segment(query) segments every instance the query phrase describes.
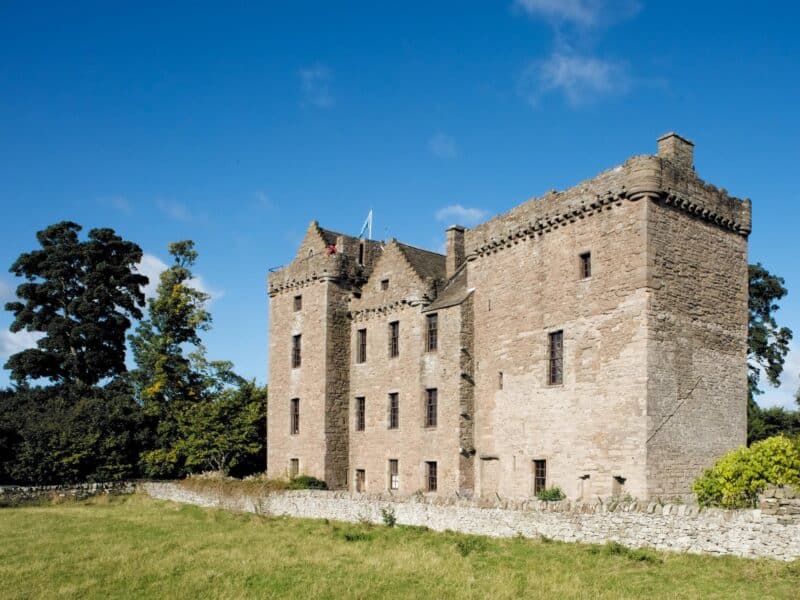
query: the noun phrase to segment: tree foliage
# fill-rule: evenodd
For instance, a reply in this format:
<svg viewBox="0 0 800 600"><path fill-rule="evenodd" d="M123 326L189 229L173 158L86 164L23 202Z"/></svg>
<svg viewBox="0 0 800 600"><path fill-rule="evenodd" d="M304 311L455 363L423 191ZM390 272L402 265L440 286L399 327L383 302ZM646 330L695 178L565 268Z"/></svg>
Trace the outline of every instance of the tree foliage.
<svg viewBox="0 0 800 600"><path fill-rule="evenodd" d="M694 482L693 487L699 503L705 506L721 506L727 508L740 508L756 505L758 495L769 484L799 486L800 482L800 439L793 439L783 436L775 436L732 451L719 459L715 465Z"/></svg>
<svg viewBox="0 0 800 600"><path fill-rule="evenodd" d="M125 334L131 323L131 318L140 319L144 298L141 287L148 283L147 278L135 272L135 265L141 260L142 252L138 245L124 240L111 229L106 228L90 230L87 241L79 240L80 225L67 221L52 225L36 234L42 249L22 254L9 269L15 274L28 280L17 287L16 295L21 300L7 303L5 308L14 314L11 332L24 330L43 334L36 347L24 350L11 356L5 366L17 382L44 378L58 384L77 383L89 387L108 377L113 377L125 371Z"/></svg>

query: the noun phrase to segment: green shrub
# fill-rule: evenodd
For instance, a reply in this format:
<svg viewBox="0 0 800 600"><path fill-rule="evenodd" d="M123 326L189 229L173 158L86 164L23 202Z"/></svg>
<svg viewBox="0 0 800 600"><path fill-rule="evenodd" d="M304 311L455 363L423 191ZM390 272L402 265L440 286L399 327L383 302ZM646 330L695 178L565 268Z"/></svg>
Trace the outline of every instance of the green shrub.
<svg viewBox="0 0 800 600"><path fill-rule="evenodd" d="M326 482L312 476L304 475L300 475L290 479L287 489L297 490L302 489L306 489L327 490L328 488Z"/></svg>
<svg viewBox="0 0 800 600"><path fill-rule="evenodd" d="M693 489L701 506L719 506L727 508L739 508L755 506L760 492L769 484L799 486L800 482L800 439L793 441L783 436L775 436L755 443L748 448L742 447L730 452L718 460L715 465L694 482Z"/></svg>
<svg viewBox="0 0 800 600"><path fill-rule="evenodd" d="M388 527L394 527L396 524L396 517L395 512L393 508L382 508L381 512L383 523Z"/></svg>
<svg viewBox="0 0 800 600"><path fill-rule="evenodd" d="M552 487L544 489L537 493L537 499L545 501L558 501L562 500L566 497L564 493L559 486L553 486Z"/></svg>

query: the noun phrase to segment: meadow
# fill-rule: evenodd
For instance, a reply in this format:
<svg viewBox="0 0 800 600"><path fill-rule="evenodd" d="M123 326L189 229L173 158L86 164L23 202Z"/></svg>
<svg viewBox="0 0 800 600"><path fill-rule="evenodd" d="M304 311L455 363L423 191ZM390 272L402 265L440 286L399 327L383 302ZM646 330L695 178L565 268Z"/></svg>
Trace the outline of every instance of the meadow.
<svg viewBox="0 0 800 600"><path fill-rule="evenodd" d="M661 553L649 550L630 550L618 545L593 546L524 539L497 539L399 526L393 527L245 515L153 500L141 495L122 497L103 497L84 502L0 509L0 598L586 598L797 598L800 581L800 563Z"/></svg>

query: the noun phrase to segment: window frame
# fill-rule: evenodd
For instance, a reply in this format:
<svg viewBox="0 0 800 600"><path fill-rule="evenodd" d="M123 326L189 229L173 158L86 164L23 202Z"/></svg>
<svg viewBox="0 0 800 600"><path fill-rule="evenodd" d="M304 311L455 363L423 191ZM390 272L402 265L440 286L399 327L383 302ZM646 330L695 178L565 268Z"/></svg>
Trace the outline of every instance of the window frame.
<svg viewBox="0 0 800 600"><path fill-rule="evenodd" d="M390 392L388 395L388 418L387 429L391 430L395 430L399 429L399 392Z"/></svg>
<svg viewBox="0 0 800 600"><path fill-rule="evenodd" d="M536 496L547 488L547 459L533 459L533 494Z"/></svg>
<svg viewBox="0 0 800 600"><path fill-rule="evenodd" d="M426 315L426 339L425 344L426 352L434 352L438 350L438 313L434 313Z"/></svg>
<svg viewBox="0 0 800 600"><path fill-rule="evenodd" d="M302 363L302 334L294 334L292 340L292 346L291 363L293 369L301 367Z"/></svg>
<svg viewBox="0 0 800 600"><path fill-rule="evenodd" d="M356 402L355 413L354 417L355 419L354 427L355 431L365 431L366 427L366 396L359 396L355 398Z"/></svg>
<svg viewBox="0 0 800 600"><path fill-rule="evenodd" d="M289 478L291 479L299 476L300 472L300 462L299 458L289 458L289 469L288 467L289 474Z"/></svg>
<svg viewBox="0 0 800 600"><path fill-rule="evenodd" d="M438 388L426 388L425 393L425 397L424 414L425 418L424 425L425 428L433 429L437 427L438 423Z"/></svg>
<svg viewBox="0 0 800 600"><path fill-rule="evenodd" d="M425 485L427 493L434 493L438 491L438 468L437 461L425 461L426 468L425 471Z"/></svg>
<svg viewBox="0 0 800 600"><path fill-rule="evenodd" d="M292 398L290 401L290 435L299 435L300 427L300 398Z"/></svg>
<svg viewBox="0 0 800 600"><path fill-rule="evenodd" d="M399 357L399 334L400 324L399 320L389 322L389 359Z"/></svg>
<svg viewBox="0 0 800 600"><path fill-rule="evenodd" d="M385 278L380 281L380 287L381 291L385 291L389 289L389 278Z"/></svg>
<svg viewBox="0 0 800 600"><path fill-rule="evenodd" d="M399 491L399 459L388 459L388 491Z"/></svg>
<svg viewBox="0 0 800 600"><path fill-rule="evenodd" d="M294 312L298 312L302 310L302 294L298 295L295 295L293 299L293 308Z"/></svg>
<svg viewBox="0 0 800 600"><path fill-rule="evenodd" d="M559 386L564 384L564 330L556 330L548 333L547 366L547 382L549 386Z"/></svg>
<svg viewBox="0 0 800 600"><path fill-rule="evenodd" d="M357 330L356 343L356 364L364 364L367 360L367 328L362 328Z"/></svg>
<svg viewBox="0 0 800 600"><path fill-rule="evenodd" d="M591 251L586 251L579 254L579 271L580 279L583 280L590 279L592 276L592 255Z"/></svg>
<svg viewBox="0 0 800 600"><path fill-rule="evenodd" d="M355 486L355 491L359 493L364 493L366 490L366 473L365 469L355 469L355 478L354 482Z"/></svg>

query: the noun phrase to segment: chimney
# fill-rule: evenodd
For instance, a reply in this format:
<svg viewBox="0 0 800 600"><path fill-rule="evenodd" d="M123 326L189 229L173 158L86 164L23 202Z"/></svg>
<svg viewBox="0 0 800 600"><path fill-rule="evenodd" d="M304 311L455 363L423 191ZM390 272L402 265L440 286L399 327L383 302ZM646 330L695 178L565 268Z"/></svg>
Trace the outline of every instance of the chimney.
<svg viewBox="0 0 800 600"><path fill-rule="evenodd" d="M695 144L673 132L670 132L658 138L658 156L669 161L679 168L694 171L693 152Z"/></svg>
<svg viewBox="0 0 800 600"><path fill-rule="evenodd" d="M446 229L446 275L449 280L454 275L456 271L463 263L465 259L465 227L458 225L453 225Z"/></svg>

